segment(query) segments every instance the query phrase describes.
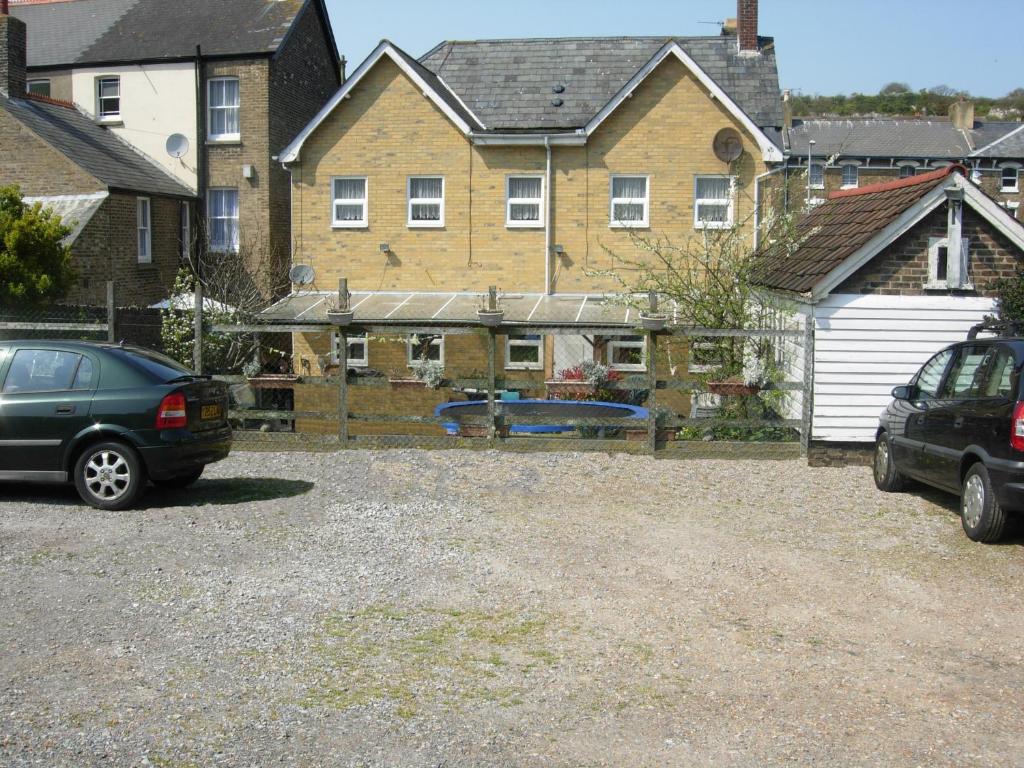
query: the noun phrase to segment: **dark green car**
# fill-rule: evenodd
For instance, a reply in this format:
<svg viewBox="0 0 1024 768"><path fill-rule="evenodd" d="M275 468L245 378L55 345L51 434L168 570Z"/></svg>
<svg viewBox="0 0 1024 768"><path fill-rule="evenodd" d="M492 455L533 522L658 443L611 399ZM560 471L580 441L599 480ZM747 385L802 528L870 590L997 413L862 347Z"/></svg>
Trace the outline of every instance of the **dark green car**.
<svg viewBox="0 0 1024 768"><path fill-rule="evenodd" d="M88 342L34 341L0 341L0 480L65 483L72 480L82 498L93 507L111 510L127 509L139 499L150 480L158 486L183 487L197 481L206 465L228 456L232 435L228 420L227 384L197 375L168 357L141 347Z"/></svg>

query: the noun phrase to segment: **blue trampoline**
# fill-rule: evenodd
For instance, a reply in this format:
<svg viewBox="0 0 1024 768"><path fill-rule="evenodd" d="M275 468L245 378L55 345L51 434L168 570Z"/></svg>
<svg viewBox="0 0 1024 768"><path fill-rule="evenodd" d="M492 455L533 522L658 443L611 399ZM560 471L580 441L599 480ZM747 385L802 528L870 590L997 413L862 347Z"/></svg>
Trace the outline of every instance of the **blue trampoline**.
<svg viewBox="0 0 1024 768"><path fill-rule="evenodd" d="M515 415L536 418L541 417L575 419L627 418L641 420L648 419L648 410L642 407L624 404L596 401L572 401L562 400L528 399L515 401L495 401L496 411L506 416L506 420L511 422L509 432L522 434L559 433L574 431L575 427L568 425L515 425ZM448 435L459 435L459 416L487 416L487 400L479 401L453 402L436 406L434 413L436 417L449 416L454 420L443 424Z"/></svg>

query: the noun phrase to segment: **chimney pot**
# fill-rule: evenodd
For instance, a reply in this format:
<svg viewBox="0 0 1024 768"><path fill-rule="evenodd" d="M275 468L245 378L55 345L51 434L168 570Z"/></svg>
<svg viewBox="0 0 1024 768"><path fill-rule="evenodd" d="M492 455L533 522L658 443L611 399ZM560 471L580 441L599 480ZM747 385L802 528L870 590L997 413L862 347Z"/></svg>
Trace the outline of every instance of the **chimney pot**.
<svg viewBox="0 0 1024 768"><path fill-rule="evenodd" d="M26 91L26 61L27 41L26 26L24 22L12 16L4 14L0 16L0 91L12 98L22 98Z"/></svg>
<svg viewBox="0 0 1024 768"><path fill-rule="evenodd" d="M755 53L759 51L758 38L758 0L737 0L737 23L740 52L748 52Z"/></svg>

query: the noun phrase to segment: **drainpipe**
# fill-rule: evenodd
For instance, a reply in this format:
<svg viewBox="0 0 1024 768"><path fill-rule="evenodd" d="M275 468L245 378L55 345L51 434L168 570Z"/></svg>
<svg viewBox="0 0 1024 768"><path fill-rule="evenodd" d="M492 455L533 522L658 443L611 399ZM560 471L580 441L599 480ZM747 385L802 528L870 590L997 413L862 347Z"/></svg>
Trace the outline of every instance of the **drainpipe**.
<svg viewBox="0 0 1024 768"><path fill-rule="evenodd" d="M552 179L552 151L549 137L545 136L544 143L546 154L545 199L546 206L545 223L545 282L544 293L548 295L552 294L551 265L552 233L551 231L552 195L551 183Z"/></svg>
<svg viewBox="0 0 1024 768"><path fill-rule="evenodd" d="M754 216L754 251L757 251L760 246L761 238L761 206L762 202L761 185L762 180L770 176L777 174L786 170L786 165L782 165L777 168L770 170L755 177L755 198L754 203L755 207Z"/></svg>

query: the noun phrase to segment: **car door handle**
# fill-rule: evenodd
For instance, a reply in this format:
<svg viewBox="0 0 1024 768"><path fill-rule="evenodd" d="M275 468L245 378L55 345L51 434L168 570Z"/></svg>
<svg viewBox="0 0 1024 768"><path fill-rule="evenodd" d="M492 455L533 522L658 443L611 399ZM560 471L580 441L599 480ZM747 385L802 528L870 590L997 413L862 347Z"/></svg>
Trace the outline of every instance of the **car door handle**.
<svg viewBox="0 0 1024 768"><path fill-rule="evenodd" d="M56 411L55 411L57 415L73 415L75 412L75 406L71 405L62 405L56 407Z"/></svg>
<svg viewBox="0 0 1024 768"><path fill-rule="evenodd" d="M962 415L955 418L953 423L953 427L958 429L962 427L964 419Z"/></svg>

